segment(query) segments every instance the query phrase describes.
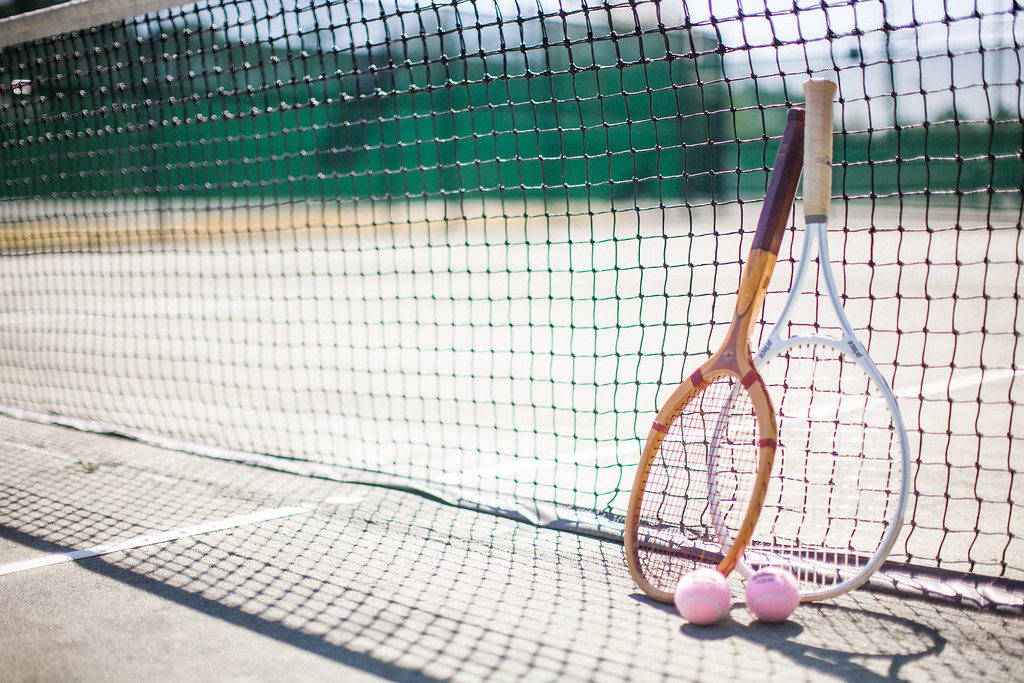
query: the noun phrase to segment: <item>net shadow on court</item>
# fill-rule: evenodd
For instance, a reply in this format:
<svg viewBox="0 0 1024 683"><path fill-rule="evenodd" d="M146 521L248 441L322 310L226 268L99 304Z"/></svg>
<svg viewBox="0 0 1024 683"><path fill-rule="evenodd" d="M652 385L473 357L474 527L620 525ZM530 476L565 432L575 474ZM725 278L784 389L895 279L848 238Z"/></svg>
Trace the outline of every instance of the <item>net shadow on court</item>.
<svg viewBox="0 0 1024 683"><path fill-rule="evenodd" d="M3 418L0 455L5 476L0 510L2 566L174 529L187 530L215 520L235 520L238 525L85 559L0 575L5 602L0 630L10 634L10 656L0 670L7 680L59 677L75 670L89 678L180 675L195 671L264 677L364 673L396 680L509 680L800 677L825 674L867 680L914 677L1011 678L1024 649L1020 616L860 591L829 604L802 607L789 623L775 627L755 623L741 603L741 586L733 585L736 602L727 620L709 629L686 625L675 613L642 597L629 579L619 545L440 504L416 495L383 488L330 482L180 454L125 440Z"/></svg>

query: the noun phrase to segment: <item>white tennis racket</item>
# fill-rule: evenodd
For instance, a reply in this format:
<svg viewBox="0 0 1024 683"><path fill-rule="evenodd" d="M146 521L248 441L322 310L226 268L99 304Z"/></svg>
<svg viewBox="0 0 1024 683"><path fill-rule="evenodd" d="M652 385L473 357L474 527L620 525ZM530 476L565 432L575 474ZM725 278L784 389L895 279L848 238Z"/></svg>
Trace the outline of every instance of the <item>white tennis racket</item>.
<svg viewBox="0 0 1024 683"><path fill-rule="evenodd" d="M909 452L907 436L895 397L855 334L843 310L829 258L827 228L831 189L834 82L813 78L804 85L806 105L804 188L805 242L782 313L754 359L779 413L779 452L760 520L738 570L748 578L761 566L782 566L792 571L799 580L802 601L832 598L863 584L885 560L901 528L908 486ZM784 337L815 256L840 337L802 336Z"/></svg>

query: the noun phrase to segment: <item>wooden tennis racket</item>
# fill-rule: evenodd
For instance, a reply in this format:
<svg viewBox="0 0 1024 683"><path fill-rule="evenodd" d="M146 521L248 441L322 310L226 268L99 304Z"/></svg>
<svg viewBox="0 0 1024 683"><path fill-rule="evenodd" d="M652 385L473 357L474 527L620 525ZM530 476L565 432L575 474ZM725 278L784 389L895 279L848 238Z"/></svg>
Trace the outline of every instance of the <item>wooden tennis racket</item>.
<svg viewBox="0 0 1024 683"><path fill-rule="evenodd" d="M692 568L711 564L727 575L735 566L757 522L771 472L777 437L776 419L769 394L754 365L748 340L756 315L760 312L791 210L802 167L804 111L791 108L774 165L759 222L743 272L732 322L721 347L675 389L656 417L644 447L628 504L624 540L627 563L635 582L649 597L671 603L678 580Z"/></svg>

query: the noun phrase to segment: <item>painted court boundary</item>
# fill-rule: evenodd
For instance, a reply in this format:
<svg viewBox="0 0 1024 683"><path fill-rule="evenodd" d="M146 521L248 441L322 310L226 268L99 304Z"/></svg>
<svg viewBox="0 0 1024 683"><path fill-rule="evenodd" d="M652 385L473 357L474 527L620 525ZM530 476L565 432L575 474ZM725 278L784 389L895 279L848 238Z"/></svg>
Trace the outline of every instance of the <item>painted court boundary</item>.
<svg viewBox="0 0 1024 683"><path fill-rule="evenodd" d="M176 529L137 536L119 541L101 544L84 549L49 554L23 561L0 565L0 576L31 570L151 545L167 543L180 539L268 521L310 512L309 508L297 507L284 507L217 520L213 520L190 526Z"/></svg>

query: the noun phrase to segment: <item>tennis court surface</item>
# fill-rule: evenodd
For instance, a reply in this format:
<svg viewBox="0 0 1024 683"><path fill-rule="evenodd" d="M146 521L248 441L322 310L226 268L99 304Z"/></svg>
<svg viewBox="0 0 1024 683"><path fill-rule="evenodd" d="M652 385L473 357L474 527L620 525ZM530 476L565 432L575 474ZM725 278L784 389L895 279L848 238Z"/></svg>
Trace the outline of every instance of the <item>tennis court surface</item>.
<svg viewBox="0 0 1024 683"><path fill-rule="evenodd" d="M761 625L738 603L724 622L709 628L686 625L674 611L645 599L631 582L617 544L469 511L387 488L326 482L188 455L170 456L162 449L120 439L3 419L2 572L63 552L178 530L180 538L72 562L27 568L2 576L4 604L0 619L6 649L0 671L4 680L154 680L191 678L285 680L385 678L400 680L529 680L701 679L1014 680L1024 651L1021 616L863 590L822 605L802 606L785 625ZM200 527L219 521L227 527L203 532Z"/></svg>
<svg viewBox="0 0 1024 683"><path fill-rule="evenodd" d="M218 0L174 7L146 0L85 0L0 21L0 680L379 677L403 680L832 679L1015 680L1024 650L1023 268L1024 12L1016 5L967 1L750 6L727 2L505 2ZM803 105L802 83L812 74L837 83L829 245L842 306L897 402L910 447L904 521L886 562L863 589L797 610L784 625L758 624L743 604L743 578L730 576L735 603L724 622L701 629L643 595L629 576L621 543L642 443L665 399L724 339L789 108ZM770 511L754 531L752 548L777 547L815 525L855 563L864 564L868 509L814 515L793 496L771 492ZM780 316L799 260L804 217L799 193L751 343L756 349ZM787 327L791 335L837 335L820 276L813 276ZM783 439L771 485L819 495L823 485ZM868 489L855 467L832 474L850 489ZM772 389L778 405L798 386L786 371ZM839 434L841 424L807 414L809 429Z"/></svg>

